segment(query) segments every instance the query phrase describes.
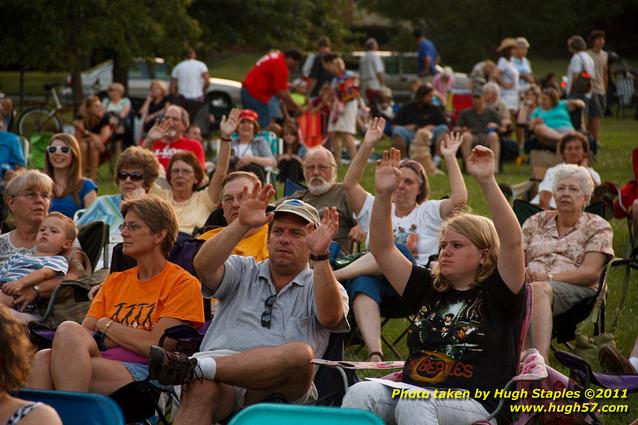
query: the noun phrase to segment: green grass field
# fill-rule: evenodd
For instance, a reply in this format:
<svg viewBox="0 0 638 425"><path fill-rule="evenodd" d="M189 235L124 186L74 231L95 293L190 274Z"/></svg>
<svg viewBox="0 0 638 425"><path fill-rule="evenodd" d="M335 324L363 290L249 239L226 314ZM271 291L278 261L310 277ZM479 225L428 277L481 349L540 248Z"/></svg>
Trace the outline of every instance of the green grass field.
<svg viewBox="0 0 638 425"><path fill-rule="evenodd" d="M609 117L603 120L601 136L602 147L593 165L604 181L611 181L617 184L623 184L633 178L631 167L631 150L638 146L638 122L629 118L624 120ZM620 325L616 331L616 339L622 353L628 353L638 335L638 322L633 322L638 306L638 292L633 287L626 302L626 306L621 316ZM222 58L208 64L212 76L241 80L243 76L259 55L243 54L241 55ZM609 291L608 295L607 312L608 323L615 313L619 302L622 277L622 270L612 270L608 278ZM34 72L28 73L25 85L27 94L42 94L42 85L48 82L62 80L64 73L40 73ZM503 172L497 177L499 182L511 184L527 180L530 174L530 168L526 165L505 164ZM617 257L625 256L628 232L626 222L621 220L611 220L614 233L614 249ZM469 194L469 205L475 213L487 214L486 204L476 182L470 177L466 175L466 183ZM561 76L567 65L566 60L538 60L531 62L539 76L551 71ZM629 414L607 415L603 421L607 424L626 424L638 415L638 399L634 395L629 401L632 409ZM431 198L437 199L450 192L446 176L435 176L430 179ZM9 94L17 93L18 81L18 73L0 72L0 89ZM110 173L106 164L100 169L98 182L100 187L100 194L114 193L115 188L110 178ZM406 320L394 320L385 329L384 333L390 338L402 332L407 324ZM373 168L370 164L361 182L366 190L373 191ZM364 359L367 355L365 349L355 356L351 347L347 352L348 359ZM346 166L342 164L339 168L339 180L345 175ZM405 340L400 345L403 358L407 355ZM633 284L638 283L638 276L634 272ZM380 149L388 144L387 139ZM634 116L628 111L628 117ZM591 332L591 328L584 331Z"/></svg>

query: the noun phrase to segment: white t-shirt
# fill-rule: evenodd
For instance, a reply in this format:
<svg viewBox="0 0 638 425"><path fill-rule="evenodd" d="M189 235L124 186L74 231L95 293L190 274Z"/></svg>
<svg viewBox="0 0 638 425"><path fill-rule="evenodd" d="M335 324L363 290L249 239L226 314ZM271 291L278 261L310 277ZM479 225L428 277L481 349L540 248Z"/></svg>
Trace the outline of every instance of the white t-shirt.
<svg viewBox="0 0 638 425"><path fill-rule="evenodd" d="M360 82L363 89L380 90L381 86L376 74L385 72L383 62L379 55L374 51L366 51L364 55L361 58L359 64L359 72Z"/></svg>
<svg viewBox="0 0 638 425"><path fill-rule="evenodd" d="M596 74L595 70L594 61L590 55L583 51L573 55L568 66L567 73L567 93L570 94L572 85L573 74L577 74L582 72L584 66L584 70L592 76L592 80L596 78Z"/></svg>
<svg viewBox="0 0 638 425"><path fill-rule="evenodd" d="M556 205L555 200L553 196L553 190L555 175L556 172L560 166L564 165L564 163L555 166L548 169L547 170L543 179L539 186L538 191L539 193L535 196L531 202L532 204L539 205L540 201L540 192L544 191L552 193L552 197L550 200L550 207L555 209ZM599 174L591 167L587 167L587 171L588 170L594 182L595 187L601 185L601 179Z"/></svg>
<svg viewBox="0 0 638 425"><path fill-rule="evenodd" d="M519 73L519 85L520 91L524 91L529 87L529 83L525 80L520 78L520 74L524 74L531 75L532 71L530 61L526 57L520 58L512 57L512 62L516 67Z"/></svg>
<svg viewBox="0 0 638 425"><path fill-rule="evenodd" d="M501 74L500 78L503 83L511 84L513 88L506 88L501 85L501 97L510 110L517 110L519 101L519 71L512 61L510 61L503 57L500 57L497 66Z"/></svg>
<svg viewBox="0 0 638 425"><path fill-rule="evenodd" d="M176 65L172 72L172 78L176 78L177 82L178 93L188 99L194 99L203 97L203 74L208 72L207 66L202 62L195 59L189 59L183 61Z"/></svg>
<svg viewBox="0 0 638 425"><path fill-rule="evenodd" d="M402 243L411 251L415 258L417 264L423 266L427 265L430 256L439 253L439 231L442 224L443 220L440 214L440 206L443 201L439 200L427 200L419 205L411 211L409 215L402 217L396 216L394 204L392 208L392 220L394 231L394 237L395 243ZM371 214L374 200L374 196L368 193L365 202L359 213L355 218L363 231L369 234L370 222Z"/></svg>

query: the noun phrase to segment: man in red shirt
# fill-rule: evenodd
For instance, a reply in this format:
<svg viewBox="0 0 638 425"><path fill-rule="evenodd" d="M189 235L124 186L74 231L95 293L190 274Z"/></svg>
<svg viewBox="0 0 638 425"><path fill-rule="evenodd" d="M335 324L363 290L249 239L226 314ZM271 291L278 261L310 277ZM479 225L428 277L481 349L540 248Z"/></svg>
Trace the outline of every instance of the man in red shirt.
<svg viewBox="0 0 638 425"><path fill-rule="evenodd" d="M267 128L271 122L271 116L268 105L270 99L275 95L290 110L298 114L302 110L292 99L288 91L288 81L289 71L294 71L303 60L301 52L296 49L291 49L284 52L273 51L260 58L247 74L242 84L241 97L244 108L256 111L259 116L259 124L261 128Z"/></svg>
<svg viewBox="0 0 638 425"><path fill-rule="evenodd" d="M205 158L203 148L200 142L184 137L184 132L189 126L189 116L185 109L179 106L171 105L168 108L161 122L157 124L149 131L143 144L144 148L149 149L154 153L165 170L174 154L181 151L190 151L194 153L205 170Z"/></svg>

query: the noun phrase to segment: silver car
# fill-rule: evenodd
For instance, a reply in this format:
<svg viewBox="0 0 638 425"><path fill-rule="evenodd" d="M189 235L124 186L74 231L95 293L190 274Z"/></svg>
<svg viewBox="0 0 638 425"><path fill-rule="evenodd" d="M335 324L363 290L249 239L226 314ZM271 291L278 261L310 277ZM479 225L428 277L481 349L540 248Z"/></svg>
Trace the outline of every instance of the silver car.
<svg viewBox="0 0 638 425"><path fill-rule="evenodd" d="M150 85L153 80L162 80L170 84L170 69L162 58L137 58L133 63L128 73L128 96L135 107L139 108L148 94ZM227 113L233 106L241 104L240 97L241 83L237 81L218 78L210 78L210 85L207 90L206 96L210 106L211 113L220 116ZM113 60L108 60L85 71L81 74L83 91L85 95L95 94L100 96L104 95L108 86L112 81Z"/></svg>
<svg viewBox="0 0 638 425"><path fill-rule="evenodd" d="M382 60L385 68L384 81L385 85L392 90L395 101L402 102L410 100L412 95L409 89L410 82L419 79L417 72L417 52L381 51L375 51ZM348 69L358 72L360 59L365 53L365 51L354 51L345 57L346 65ZM455 80L453 90L463 91L467 89L468 79L467 74L454 72ZM437 65L440 73L444 70Z"/></svg>

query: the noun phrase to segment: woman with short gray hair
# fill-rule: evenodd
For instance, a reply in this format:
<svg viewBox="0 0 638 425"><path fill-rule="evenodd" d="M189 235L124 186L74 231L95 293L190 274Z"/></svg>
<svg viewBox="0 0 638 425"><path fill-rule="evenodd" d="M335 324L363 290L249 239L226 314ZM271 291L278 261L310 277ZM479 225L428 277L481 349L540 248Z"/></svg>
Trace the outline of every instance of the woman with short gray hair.
<svg viewBox="0 0 638 425"><path fill-rule="evenodd" d="M486 106L496 110L501 118L501 120L510 120L510 115L509 110L507 105L501 97L501 92L500 88L498 84L494 82L487 82L482 86L482 90L485 98Z"/></svg>
<svg viewBox="0 0 638 425"><path fill-rule="evenodd" d="M563 164L556 172L553 188L557 209L539 212L526 220L522 227L526 264L526 282L530 283L533 290L533 311L531 331L531 341L547 361L552 332L552 317L566 312L579 302L595 296L601 274L607 262L614 254L612 244L612 229L609 223L599 216L583 211L593 192L593 183L588 170L584 167L571 164Z"/></svg>

